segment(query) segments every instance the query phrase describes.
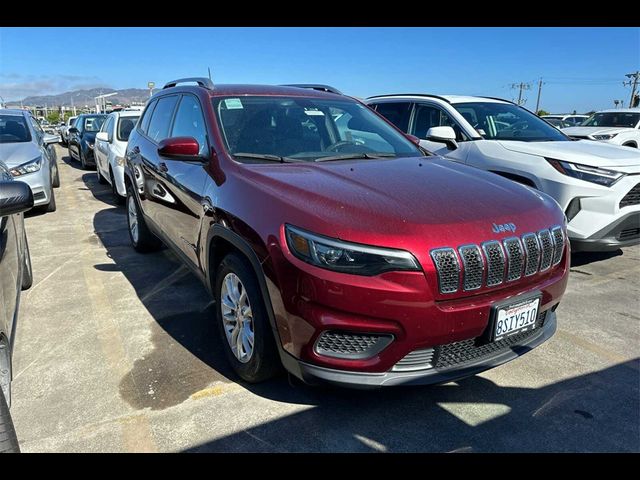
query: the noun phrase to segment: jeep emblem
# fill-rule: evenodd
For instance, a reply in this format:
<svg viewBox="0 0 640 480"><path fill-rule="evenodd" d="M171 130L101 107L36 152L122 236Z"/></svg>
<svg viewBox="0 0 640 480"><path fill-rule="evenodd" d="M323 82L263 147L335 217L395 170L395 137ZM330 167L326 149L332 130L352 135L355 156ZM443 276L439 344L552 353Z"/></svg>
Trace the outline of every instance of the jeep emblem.
<svg viewBox="0 0 640 480"><path fill-rule="evenodd" d="M511 232L515 233L516 229L516 225L513 223L497 224L493 223L495 224L492 224L492 229L494 233L498 233Z"/></svg>

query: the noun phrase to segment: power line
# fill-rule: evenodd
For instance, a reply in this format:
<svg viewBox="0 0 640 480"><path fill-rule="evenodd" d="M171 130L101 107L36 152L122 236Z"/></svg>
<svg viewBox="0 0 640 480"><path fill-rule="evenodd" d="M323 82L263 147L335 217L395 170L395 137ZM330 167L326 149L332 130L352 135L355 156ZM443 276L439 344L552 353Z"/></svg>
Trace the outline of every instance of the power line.
<svg viewBox="0 0 640 480"><path fill-rule="evenodd" d="M629 102L629 107L633 107L635 103L636 94L635 94L639 79L640 79L640 71L635 71L637 72L626 74L625 76L630 79L627 81L623 81L623 86L632 86L631 96Z"/></svg>
<svg viewBox="0 0 640 480"><path fill-rule="evenodd" d="M521 82L519 83L515 83L511 84L511 89L517 89L519 90L517 103L518 106L525 105L523 104L527 102L525 98L523 101L522 94L524 90L528 90L532 87L530 83Z"/></svg>

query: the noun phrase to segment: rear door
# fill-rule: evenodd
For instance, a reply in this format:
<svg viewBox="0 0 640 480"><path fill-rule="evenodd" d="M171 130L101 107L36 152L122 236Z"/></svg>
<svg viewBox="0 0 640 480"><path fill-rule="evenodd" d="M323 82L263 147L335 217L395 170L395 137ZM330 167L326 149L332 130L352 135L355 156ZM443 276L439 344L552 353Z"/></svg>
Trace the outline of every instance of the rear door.
<svg viewBox="0 0 640 480"><path fill-rule="evenodd" d="M162 214L163 228L173 243L194 265L199 266L199 234L204 214L203 205L203 191L207 175L205 167L209 164L201 161L185 161L159 157L160 166L158 175L161 179L163 187L173 201L165 203L166 211ZM200 147L200 153L203 158L207 157L210 150L204 120L203 110L197 96L189 94L183 94L178 105L169 137L192 137L196 139Z"/></svg>

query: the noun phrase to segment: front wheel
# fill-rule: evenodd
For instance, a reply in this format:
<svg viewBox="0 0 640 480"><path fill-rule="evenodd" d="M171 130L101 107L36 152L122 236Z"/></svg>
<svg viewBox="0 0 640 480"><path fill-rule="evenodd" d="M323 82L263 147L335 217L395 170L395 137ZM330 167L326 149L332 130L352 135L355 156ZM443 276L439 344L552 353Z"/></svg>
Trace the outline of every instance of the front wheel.
<svg viewBox="0 0 640 480"><path fill-rule="evenodd" d="M100 184L106 184L107 182L106 180L101 173L99 166L96 165L96 169L98 182Z"/></svg>
<svg viewBox="0 0 640 480"><path fill-rule="evenodd" d="M58 169L57 161L54 166L54 173L52 177L52 186L55 188L59 188L60 186L59 167Z"/></svg>
<svg viewBox="0 0 640 480"><path fill-rule="evenodd" d="M129 187L127 190L127 210L128 230L131 242L135 250L141 253L151 252L160 248L161 244L159 240L149 229L142 213L135 198L134 194Z"/></svg>
<svg viewBox="0 0 640 480"><path fill-rule="evenodd" d="M111 184L112 193L114 200L117 205L123 205L125 202L126 198L119 194L117 189L116 182L114 177L113 172L110 167L109 171Z"/></svg>
<svg viewBox="0 0 640 480"><path fill-rule="evenodd" d="M3 388L0 388L0 453L20 453L20 450L16 434L9 411L8 405L5 399Z"/></svg>
<svg viewBox="0 0 640 480"><path fill-rule="evenodd" d="M248 261L238 254L232 253L224 258L217 269L215 284L215 297L217 322L226 355L234 371L244 380L250 383L257 383L271 378L277 374L280 369L280 363L274 338L256 277Z"/></svg>
<svg viewBox="0 0 640 480"><path fill-rule="evenodd" d="M32 267L31 263L30 252L27 238L25 233L24 244L25 242L23 265L23 273L21 287L22 290L27 290L32 286L33 280Z"/></svg>

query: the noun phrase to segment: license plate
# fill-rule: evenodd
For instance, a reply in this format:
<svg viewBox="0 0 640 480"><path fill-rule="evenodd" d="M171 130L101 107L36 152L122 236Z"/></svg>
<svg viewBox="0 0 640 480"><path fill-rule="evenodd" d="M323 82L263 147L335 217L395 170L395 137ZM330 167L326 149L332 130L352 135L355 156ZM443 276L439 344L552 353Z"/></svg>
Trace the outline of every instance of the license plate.
<svg viewBox="0 0 640 480"><path fill-rule="evenodd" d="M540 302L540 297L526 300L510 305L497 308L494 325L493 341L497 341L512 335L534 328L537 319Z"/></svg>

